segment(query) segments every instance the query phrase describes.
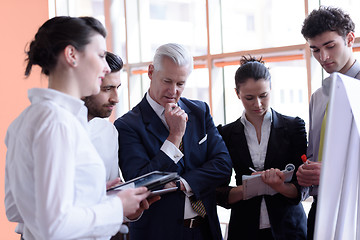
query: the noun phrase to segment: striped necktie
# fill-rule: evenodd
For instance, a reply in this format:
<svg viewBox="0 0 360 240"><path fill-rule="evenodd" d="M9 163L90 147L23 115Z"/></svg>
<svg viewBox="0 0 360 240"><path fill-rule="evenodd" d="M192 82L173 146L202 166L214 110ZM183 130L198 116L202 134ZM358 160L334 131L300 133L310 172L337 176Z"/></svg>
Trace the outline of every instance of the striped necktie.
<svg viewBox="0 0 360 240"><path fill-rule="evenodd" d="M197 201L194 195L189 198L192 207L194 211L200 215L200 216L204 218L206 214L206 210L204 205L202 201L200 199L198 200ZM179 149L182 153L183 151L183 141L181 141L179 147Z"/></svg>
<svg viewBox="0 0 360 240"><path fill-rule="evenodd" d="M183 153L183 149L184 151L183 146L183 141L181 141L179 146L179 150Z"/></svg>
<svg viewBox="0 0 360 240"><path fill-rule="evenodd" d="M190 200L191 205L194 211L200 215L200 216L204 218L206 214L206 210L204 205L202 201L200 199L198 200L197 201L194 195L189 198Z"/></svg>

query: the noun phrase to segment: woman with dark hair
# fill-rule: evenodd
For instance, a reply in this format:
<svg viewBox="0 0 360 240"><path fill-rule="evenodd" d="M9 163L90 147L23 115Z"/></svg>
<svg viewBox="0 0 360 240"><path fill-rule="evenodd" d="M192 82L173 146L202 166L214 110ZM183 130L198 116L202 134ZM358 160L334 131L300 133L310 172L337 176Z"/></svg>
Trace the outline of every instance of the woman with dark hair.
<svg viewBox="0 0 360 240"><path fill-rule="evenodd" d="M112 196L106 196L105 168L101 159L90 141L87 131L87 110L80 98L98 93L102 79L110 70L105 60L106 53L105 30L99 21L90 17L73 18L69 17L55 17L44 23L39 29L29 47L25 75L29 76L33 65L39 65L49 81L48 89L32 89L28 92L31 103L9 127L5 141L7 146L5 181L5 204L7 217L11 221L19 223L17 229L25 240L74 239L108 239L119 231L124 215L133 214L138 210L140 201L146 198L149 193L146 188L140 188L122 191Z"/></svg>
<svg viewBox="0 0 360 240"><path fill-rule="evenodd" d="M245 109L242 115L238 120L224 126L219 125L218 129L226 144L231 157L235 173L237 187L224 186L217 189L217 200L219 205L231 209L231 214L229 225L228 239L261 240L282 239L287 240L306 239L306 215L300 202L301 198L301 193L294 173L291 182L285 182L283 170L287 164L291 163L295 165L295 171L302 162L301 157L306 151L306 134L304 121L298 117L294 118L280 114L269 107L271 86L270 82L271 78L269 71L262 61L249 56L241 58L241 65L236 72L235 77L236 94L242 102ZM250 168L255 169L257 174L261 174L262 181L276 191L276 195L260 195L244 201L243 196L242 175L252 175Z"/></svg>

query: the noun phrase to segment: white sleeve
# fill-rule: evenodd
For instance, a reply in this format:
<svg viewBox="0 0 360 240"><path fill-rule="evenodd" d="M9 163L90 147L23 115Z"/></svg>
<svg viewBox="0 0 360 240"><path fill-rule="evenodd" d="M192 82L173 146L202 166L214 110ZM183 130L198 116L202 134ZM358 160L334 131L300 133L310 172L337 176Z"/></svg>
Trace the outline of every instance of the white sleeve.
<svg viewBox="0 0 360 240"><path fill-rule="evenodd" d="M118 133L115 127L115 126L112 125L114 131L113 133L113 137L110 139L113 139L115 147L114 148L112 152L112 156L111 159L113 159L112 165L109 174L109 179L107 180L112 180L116 178L120 177L118 161Z"/></svg>
<svg viewBox="0 0 360 240"><path fill-rule="evenodd" d="M9 221L14 222L23 223L23 220L21 216L15 203L15 201L12 193L10 189L9 182L8 170L9 169L5 168L5 200L4 200L6 211L6 215Z"/></svg>
<svg viewBox="0 0 360 240"><path fill-rule="evenodd" d="M165 141L160 149L162 151L168 156L177 164L178 161L184 156L182 152L171 142L167 140L165 140Z"/></svg>
<svg viewBox="0 0 360 240"><path fill-rule="evenodd" d="M55 124L55 126L48 126L38 133L33 142L33 156L35 163L34 169L35 199L35 221L44 239L75 239L87 237L111 236L115 234L119 229L123 219L123 212L121 199L117 197L105 197L105 180L104 183L96 181L95 184L103 184L104 197L94 195L90 197L99 200L87 199L79 199L75 192L75 184L83 184L86 192L86 180L93 176L86 177L86 172L76 171L76 165L77 157L75 153L77 144L71 131L65 124ZM82 178L79 183L78 177ZM90 167L86 165L84 169Z"/></svg>

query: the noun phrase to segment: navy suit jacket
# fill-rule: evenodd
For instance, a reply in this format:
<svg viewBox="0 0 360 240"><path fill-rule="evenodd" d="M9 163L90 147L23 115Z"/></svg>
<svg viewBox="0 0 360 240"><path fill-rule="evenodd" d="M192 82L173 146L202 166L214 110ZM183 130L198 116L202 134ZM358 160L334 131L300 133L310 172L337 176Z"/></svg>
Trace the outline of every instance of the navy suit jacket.
<svg viewBox="0 0 360 240"><path fill-rule="evenodd" d="M265 195L265 199L272 231L276 239L292 240L299 239L306 239L306 215L300 202L301 198L300 186L297 184L296 175L297 168L302 164L301 155L306 153L306 149L307 143L305 125L303 120L299 118L295 118L282 115L272 109L272 119L271 130L265 160L264 169L275 168L283 170L288 163L293 163L296 167L292 181L298 189L298 197L295 199L290 199L280 194L276 194L272 196ZM231 187L222 187L217 189L217 199L219 204L227 208L231 208L231 215L229 225L228 239L256 239L256 234L259 228L260 206L261 206L262 196L255 197L248 200L243 200L231 205L228 204L228 195ZM236 176L236 185L242 185L242 175L251 175L251 171L248 167L254 167L250 154L244 131L244 127L239 118L238 120L223 127L219 126L218 128L226 144L230 154Z"/></svg>
<svg viewBox="0 0 360 240"><path fill-rule="evenodd" d="M188 115L188 120L183 138L183 150L184 156L176 165L160 148L170 133L144 97L140 103L125 115L115 121L114 125L119 132L119 165L125 180L129 180L136 177L155 170L171 172L178 172L189 184L196 198L202 200L207 212L207 216L213 239L222 239L220 227L217 215L216 205L215 188L227 182L231 175L231 160L224 142L214 124L206 103L181 98L178 104ZM171 240L182 239L185 195L181 190L163 195L160 200L151 205L149 209L145 211L139 220L130 224L131 240L158 239Z"/></svg>

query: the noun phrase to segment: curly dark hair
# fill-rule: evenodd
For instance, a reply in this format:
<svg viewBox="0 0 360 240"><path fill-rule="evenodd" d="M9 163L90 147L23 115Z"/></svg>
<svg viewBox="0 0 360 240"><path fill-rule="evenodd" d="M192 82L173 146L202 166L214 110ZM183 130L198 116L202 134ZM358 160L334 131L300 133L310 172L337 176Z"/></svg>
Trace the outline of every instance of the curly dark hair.
<svg viewBox="0 0 360 240"><path fill-rule="evenodd" d="M354 23L348 14L344 13L344 11L338 8L324 6L320 6L318 10L313 10L307 17L304 21L301 32L305 39L313 38L320 34L321 34L327 31L336 31L341 37L345 38L349 32L354 32L355 28L355 24Z"/></svg>
<svg viewBox="0 0 360 240"><path fill-rule="evenodd" d="M235 81L236 91L239 92L239 85L246 82L250 77L256 81L260 79L265 79L266 81L270 81L271 79L270 73L268 68L264 65L265 63L262 59L262 57L258 58L258 59L250 55L248 57L244 56L241 57L240 62L240 66L237 70L235 74Z"/></svg>

